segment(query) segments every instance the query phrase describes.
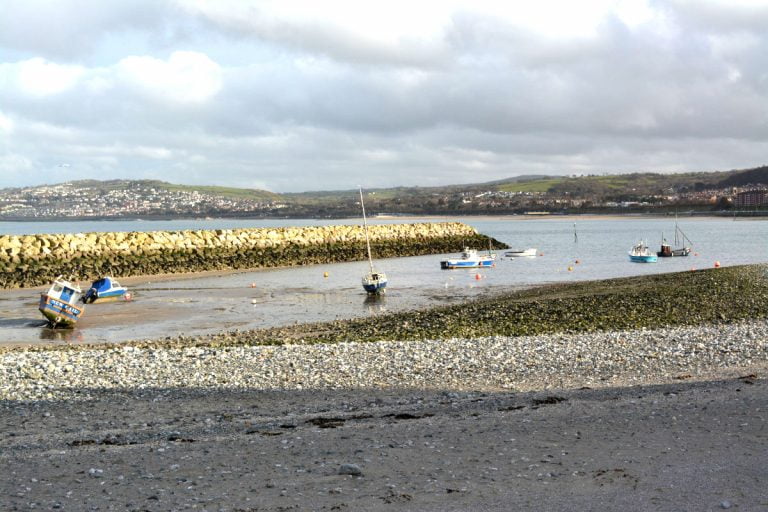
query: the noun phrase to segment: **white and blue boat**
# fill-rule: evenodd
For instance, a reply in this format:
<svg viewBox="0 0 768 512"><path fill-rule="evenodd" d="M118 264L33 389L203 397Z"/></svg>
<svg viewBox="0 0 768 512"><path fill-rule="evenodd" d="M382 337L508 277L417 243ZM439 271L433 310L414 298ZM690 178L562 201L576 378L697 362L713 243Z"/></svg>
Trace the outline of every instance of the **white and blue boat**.
<svg viewBox="0 0 768 512"><path fill-rule="evenodd" d="M372 261L371 250L364 204L363 199L362 189L360 186L360 198L364 224L364 230L366 242L369 265L369 271L362 279L362 286L367 293L373 295L383 294L388 283L386 274L382 271L376 271Z"/></svg>
<svg viewBox="0 0 768 512"><path fill-rule="evenodd" d="M83 302L87 304L101 302L105 302L129 298L130 296L127 292L127 288L120 285L117 281L110 277L102 277L92 283L90 288L83 297Z"/></svg>
<svg viewBox="0 0 768 512"><path fill-rule="evenodd" d="M632 248L628 253L631 262L650 263L657 262L657 254L651 251L644 241L640 241L635 245Z"/></svg>
<svg viewBox="0 0 768 512"><path fill-rule="evenodd" d="M471 249L465 247L459 258L451 258L441 261L440 264L442 269L491 267L495 264L496 255L490 252L486 255L482 255L477 252L477 250Z"/></svg>
<svg viewBox="0 0 768 512"><path fill-rule="evenodd" d="M39 305L39 309L48 322L50 327L73 327L82 316L85 310L84 306L76 305L82 294L82 292L79 286L59 276L54 281L49 290L45 293L41 294Z"/></svg>

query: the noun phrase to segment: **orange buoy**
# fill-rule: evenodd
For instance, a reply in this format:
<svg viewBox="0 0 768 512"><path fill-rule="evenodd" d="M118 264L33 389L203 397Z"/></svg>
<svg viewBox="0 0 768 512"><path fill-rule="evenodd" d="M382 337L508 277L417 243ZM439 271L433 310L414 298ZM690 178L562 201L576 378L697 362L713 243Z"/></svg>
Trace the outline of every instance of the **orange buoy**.
<svg viewBox="0 0 768 512"><path fill-rule="evenodd" d="M475 276L476 281L477 280L480 280L481 278L481 276L478 272Z"/></svg>
<svg viewBox="0 0 768 512"><path fill-rule="evenodd" d="M721 266L719 261L715 261L714 266L714 268L720 268L720 266Z"/></svg>

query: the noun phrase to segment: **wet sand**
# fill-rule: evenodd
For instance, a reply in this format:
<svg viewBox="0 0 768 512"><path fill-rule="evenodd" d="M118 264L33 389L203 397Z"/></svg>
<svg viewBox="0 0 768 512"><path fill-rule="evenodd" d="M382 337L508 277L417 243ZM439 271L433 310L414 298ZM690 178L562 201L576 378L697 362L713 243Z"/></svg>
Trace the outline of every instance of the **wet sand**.
<svg viewBox="0 0 768 512"><path fill-rule="evenodd" d="M85 314L74 329L49 329L37 309L39 295L46 287L0 291L0 346L25 346L68 343L110 343L131 340L142 340L184 335L201 335L238 330L245 330L377 315L382 313L412 310L433 305L454 303L476 296L521 288L487 279L476 279L477 275L488 276L497 269L473 269L456 272L441 271L432 256L383 260L379 264L389 269L397 269L398 278L382 297L373 299L364 292L356 276L364 274L368 262L359 262L241 271L215 271L185 274L170 274L121 278L119 282L128 287L134 299L87 305Z"/></svg>
<svg viewBox="0 0 768 512"><path fill-rule="evenodd" d="M392 511L614 510L655 511L768 510L768 386L764 367L726 370L715 380L602 389L550 390L530 393L459 390L264 391L220 392L154 389L107 393L94 400L5 404L0 409L0 463L7 468L0 480L3 510L221 510L225 511L384 510Z"/></svg>

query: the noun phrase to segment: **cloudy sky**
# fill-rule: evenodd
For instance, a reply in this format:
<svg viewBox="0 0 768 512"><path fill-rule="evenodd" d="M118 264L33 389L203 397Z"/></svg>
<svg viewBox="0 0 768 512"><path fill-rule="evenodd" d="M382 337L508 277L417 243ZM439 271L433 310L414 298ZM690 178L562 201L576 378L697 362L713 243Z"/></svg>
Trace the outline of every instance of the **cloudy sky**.
<svg viewBox="0 0 768 512"><path fill-rule="evenodd" d="M154 178L179 183L263 188L277 192L480 182L524 174L562 174L643 171L724 170L768 164L768 1L576 1L390 0L383 2L315 0L4 0L0 17L0 187L55 183L73 179Z"/></svg>

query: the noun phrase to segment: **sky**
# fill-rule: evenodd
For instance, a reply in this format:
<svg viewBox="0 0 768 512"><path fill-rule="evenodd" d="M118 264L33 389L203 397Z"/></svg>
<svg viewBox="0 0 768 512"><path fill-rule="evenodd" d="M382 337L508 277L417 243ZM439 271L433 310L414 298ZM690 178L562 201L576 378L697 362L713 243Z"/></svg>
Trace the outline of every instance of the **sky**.
<svg viewBox="0 0 768 512"><path fill-rule="evenodd" d="M84 179L159 179L175 183L256 188L278 192L475 183L528 174L554 175L731 170L768 164L768 0L560 1L338 0L3 0L0 18L0 187L17 187Z"/></svg>

